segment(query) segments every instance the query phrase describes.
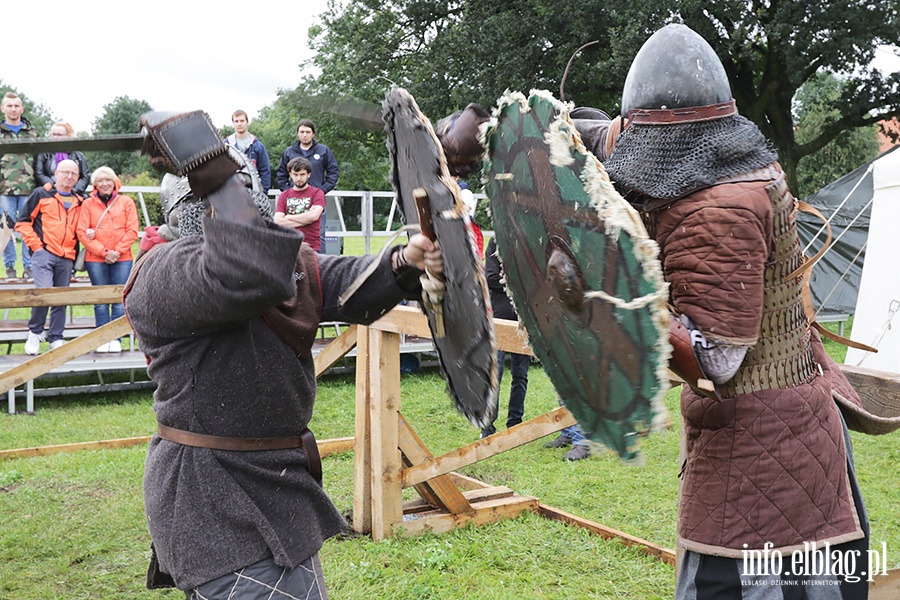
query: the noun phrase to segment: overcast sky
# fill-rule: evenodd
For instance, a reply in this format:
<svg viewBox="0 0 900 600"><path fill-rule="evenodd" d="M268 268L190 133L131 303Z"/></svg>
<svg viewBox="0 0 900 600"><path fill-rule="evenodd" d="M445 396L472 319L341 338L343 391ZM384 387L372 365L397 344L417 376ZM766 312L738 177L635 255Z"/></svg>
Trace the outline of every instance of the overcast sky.
<svg viewBox="0 0 900 600"><path fill-rule="evenodd" d="M274 102L278 89L294 89L304 74L299 65L313 55L306 38L308 28L327 7L327 0L300 0L294 4L261 0L241 2L201 3L194 0L158 0L138 3L103 0L38 0L34 5L22 0L7 0L17 6L14 12L4 10L3 54L0 60L0 79L49 108L57 119L70 121L76 130L90 132L93 122L118 95L146 101L156 110L207 110L216 126L230 124L230 114L240 107L253 119L263 107ZM900 71L900 59L886 49L877 52L877 63L892 71Z"/></svg>
<svg viewBox="0 0 900 600"><path fill-rule="evenodd" d="M8 0L16 5L16 11L4 10L3 53L0 63L0 80L49 108L57 119L70 121L76 130L90 132L93 122L118 95L146 101L156 110L207 110L216 126L230 124L231 113L240 107L253 119L261 108L274 102L278 89L294 89L304 74L298 65L312 56L306 37L307 29L327 7L327 0L302 0L292 3L259 0L215 3L192 0L155 0L151 2L114 2L107 0L40 0L34 4L20 0Z"/></svg>

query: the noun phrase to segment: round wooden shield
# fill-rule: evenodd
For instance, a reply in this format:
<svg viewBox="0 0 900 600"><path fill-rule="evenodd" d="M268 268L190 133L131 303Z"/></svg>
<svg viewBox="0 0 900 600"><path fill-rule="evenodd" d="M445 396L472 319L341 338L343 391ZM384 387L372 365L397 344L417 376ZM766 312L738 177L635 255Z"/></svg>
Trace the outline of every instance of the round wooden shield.
<svg viewBox="0 0 900 600"><path fill-rule="evenodd" d="M663 399L668 388L667 366L671 350L668 341L667 285L663 279L656 243L648 237L636 211L615 191L599 160L585 150L564 105L545 92L533 92L529 98L514 92L501 99L486 137L486 190L491 202L495 235L508 289L533 348L566 406L570 409L589 439L603 443L626 459L636 458L636 434L663 426L667 420Z"/></svg>
<svg viewBox="0 0 900 600"><path fill-rule="evenodd" d="M497 348L484 269L476 250L468 225L466 209L460 198L458 185L448 172L443 151L430 122L421 112L413 97L402 88L392 88L386 95L383 105L383 115L392 162L392 181L405 224L421 224L414 196L416 192L427 195L428 208L423 229L432 234L440 245L444 261L445 290L439 317L433 311L426 311L435 346L450 394L457 408L476 426L483 427L489 424L497 398L498 379ZM442 327L437 326L436 319L443 319Z"/></svg>

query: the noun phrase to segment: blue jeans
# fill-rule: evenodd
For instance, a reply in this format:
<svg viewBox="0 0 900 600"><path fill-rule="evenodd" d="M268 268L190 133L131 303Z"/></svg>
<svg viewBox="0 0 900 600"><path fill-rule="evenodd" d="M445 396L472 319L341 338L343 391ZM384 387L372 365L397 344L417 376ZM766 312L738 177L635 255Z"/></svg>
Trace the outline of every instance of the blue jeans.
<svg viewBox="0 0 900 600"><path fill-rule="evenodd" d="M528 370L530 366L531 357L527 355L508 353L510 360L510 371L512 377L506 426L509 428L521 423L524 416L524 404L527 391L528 379ZM502 380L505 358L507 353L503 351L498 351L498 382ZM492 435L497 431L492 422L497 418L498 405L492 416L491 423L481 431L483 436Z"/></svg>
<svg viewBox="0 0 900 600"><path fill-rule="evenodd" d="M32 263L34 282L35 288L69 287L73 266L73 260L62 258L42 248L34 253ZM49 307L50 319L47 341L52 342L63 339L66 316L66 306L45 307L32 307L28 328L30 332L38 335L42 335Z"/></svg>
<svg viewBox="0 0 900 600"><path fill-rule="evenodd" d="M569 437L572 441L573 445L588 445L586 438L580 430L577 424L559 431L561 436ZM564 406L564 402L559 397L558 402L560 406Z"/></svg>
<svg viewBox="0 0 900 600"><path fill-rule="evenodd" d="M118 285L125 284L129 276L132 266L132 260L108 264L104 262L84 262L92 285ZM125 315L122 302L113 304L94 304L95 322L97 328Z"/></svg>
<svg viewBox="0 0 900 600"><path fill-rule="evenodd" d="M18 215L21 209L25 207L28 196L22 195L0 195L0 209L4 213L10 215L13 221L17 221ZM15 236L3 250L3 257L4 265L15 265L17 258L15 246ZM23 268L31 269L32 263L30 250L22 239L21 246L22 264Z"/></svg>

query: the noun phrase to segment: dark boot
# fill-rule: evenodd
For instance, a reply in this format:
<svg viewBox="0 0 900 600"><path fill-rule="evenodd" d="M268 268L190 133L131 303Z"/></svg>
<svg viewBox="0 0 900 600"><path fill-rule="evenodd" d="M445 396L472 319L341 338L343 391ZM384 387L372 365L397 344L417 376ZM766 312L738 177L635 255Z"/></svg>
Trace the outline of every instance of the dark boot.
<svg viewBox="0 0 900 600"><path fill-rule="evenodd" d="M585 459L591 456L590 448L586 445L579 444L574 446L563 456L563 460L568 461L576 461Z"/></svg>
<svg viewBox="0 0 900 600"><path fill-rule="evenodd" d="M572 440L569 436L561 435L555 439L551 441L544 444L544 448L562 448L570 446L572 444Z"/></svg>

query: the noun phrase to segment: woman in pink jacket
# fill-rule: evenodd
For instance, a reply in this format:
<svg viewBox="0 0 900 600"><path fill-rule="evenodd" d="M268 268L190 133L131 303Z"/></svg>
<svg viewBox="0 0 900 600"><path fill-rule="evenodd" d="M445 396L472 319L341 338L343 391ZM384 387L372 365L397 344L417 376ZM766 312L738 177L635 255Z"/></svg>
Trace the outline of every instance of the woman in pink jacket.
<svg viewBox="0 0 900 600"><path fill-rule="evenodd" d="M130 197L118 193L121 186L120 180L111 168L103 166L94 171L91 177L93 191L83 202L76 230L77 238L86 248L85 264L92 285L109 285L124 284L129 276L133 262L132 245L137 240L139 223L135 203ZM124 315L124 309L121 303L110 304L98 304L94 306L96 327L101 326ZM122 352L121 343L118 339L98 347L97 352Z"/></svg>

